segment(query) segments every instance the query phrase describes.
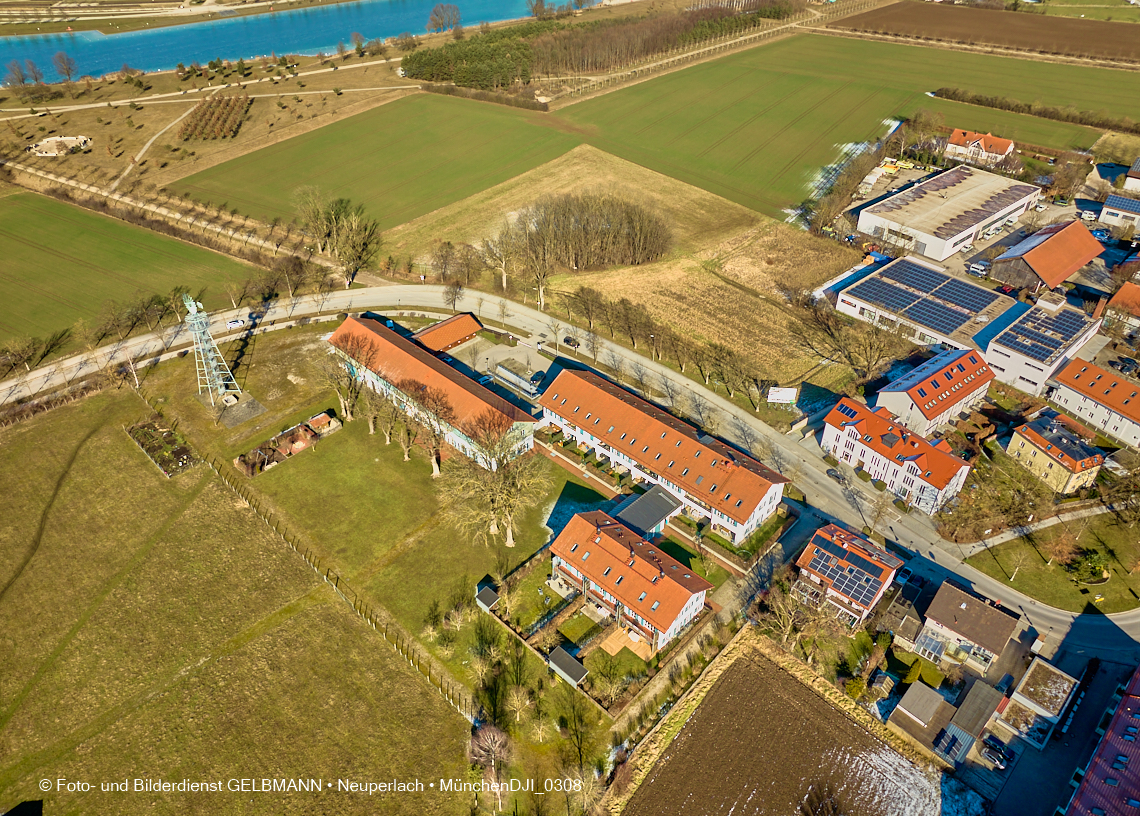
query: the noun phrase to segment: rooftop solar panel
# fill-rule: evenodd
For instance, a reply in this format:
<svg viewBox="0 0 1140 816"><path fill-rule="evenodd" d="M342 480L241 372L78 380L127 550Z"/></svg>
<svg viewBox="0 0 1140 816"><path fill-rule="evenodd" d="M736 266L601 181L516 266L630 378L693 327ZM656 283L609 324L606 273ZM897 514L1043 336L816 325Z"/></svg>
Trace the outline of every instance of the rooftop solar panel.
<svg viewBox="0 0 1140 816"><path fill-rule="evenodd" d="M960 280L951 279L934 291L934 296L939 299L977 313L982 311L998 299L998 295L991 291Z"/></svg>
<svg viewBox="0 0 1140 816"><path fill-rule="evenodd" d="M882 273L882 277L903 283L924 292L929 292L948 281L949 277L907 259L903 259L885 268Z"/></svg>
<svg viewBox="0 0 1140 816"><path fill-rule="evenodd" d="M1140 213L1140 200L1137 200L1116 195L1110 195L1106 200L1104 206L1105 208L1134 213Z"/></svg>
<svg viewBox="0 0 1140 816"><path fill-rule="evenodd" d="M900 312L918 300L921 296L876 278L870 278L856 285L847 291L852 295L893 312Z"/></svg>
<svg viewBox="0 0 1140 816"><path fill-rule="evenodd" d="M837 406L837 410L842 414L850 418L854 418L859 414L855 409L848 405L841 404Z"/></svg>
<svg viewBox="0 0 1140 816"><path fill-rule="evenodd" d="M970 319L970 314L959 312L933 300L923 300L906 309L904 315L927 327L945 335L950 335Z"/></svg>

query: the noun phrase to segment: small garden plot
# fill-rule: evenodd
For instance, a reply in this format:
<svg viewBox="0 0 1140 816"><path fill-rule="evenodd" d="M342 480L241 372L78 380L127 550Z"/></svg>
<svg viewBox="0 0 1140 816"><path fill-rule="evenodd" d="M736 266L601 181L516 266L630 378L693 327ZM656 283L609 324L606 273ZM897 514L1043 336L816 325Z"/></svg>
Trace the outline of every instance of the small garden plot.
<svg viewBox="0 0 1140 816"><path fill-rule="evenodd" d="M559 628L559 632L570 642L580 647L596 636L601 632L602 627L584 613L580 612L570 618Z"/></svg>
<svg viewBox="0 0 1140 816"><path fill-rule="evenodd" d="M153 418L128 428L128 434L168 478L188 470L201 461L181 435L167 424L161 416L157 415Z"/></svg>

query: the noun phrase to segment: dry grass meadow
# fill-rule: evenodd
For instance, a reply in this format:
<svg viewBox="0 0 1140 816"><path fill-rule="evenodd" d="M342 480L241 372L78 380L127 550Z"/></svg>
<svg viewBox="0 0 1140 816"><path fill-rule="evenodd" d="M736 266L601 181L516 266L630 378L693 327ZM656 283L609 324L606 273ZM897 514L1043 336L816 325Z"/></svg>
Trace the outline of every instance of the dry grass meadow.
<svg viewBox="0 0 1140 816"><path fill-rule="evenodd" d="M96 783L92 793L51 793L44 797L51 813L375 813L455 813L462 802L440 797L389 799L336 795L102 793L98 783L138 778L206 780L267 777L430 778L462 772L466 724L421 678L203 465L168 481L128 437L122 427L150 413L141 400L128 392L105 392L1 432L0 482L7 498L6 524L0 527L0 640L6 658L0 684L0 811L27 799L39 799L38 780L62 778Z"/></svg>

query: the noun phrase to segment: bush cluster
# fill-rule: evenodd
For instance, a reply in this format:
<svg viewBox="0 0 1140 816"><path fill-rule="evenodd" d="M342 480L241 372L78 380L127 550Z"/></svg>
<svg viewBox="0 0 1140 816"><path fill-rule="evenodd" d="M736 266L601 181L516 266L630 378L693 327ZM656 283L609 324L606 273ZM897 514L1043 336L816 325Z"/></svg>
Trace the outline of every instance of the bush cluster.
<svg viewBox="0 0 1140 816"><path fill-rule="evenodd" d="M201 101L182 124L178 135L181 140L231 138L236 136L252 102L248 95L239 96L215 96Z"/></svg>

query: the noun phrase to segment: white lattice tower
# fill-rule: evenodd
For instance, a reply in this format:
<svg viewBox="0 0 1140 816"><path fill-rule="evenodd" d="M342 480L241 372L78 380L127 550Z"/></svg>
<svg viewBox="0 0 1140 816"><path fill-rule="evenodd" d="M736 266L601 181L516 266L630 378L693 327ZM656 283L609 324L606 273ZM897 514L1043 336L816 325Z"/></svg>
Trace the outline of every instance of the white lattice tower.
<svg viewBox="0 0 1140 816"><path fill-rule="evenodd" d="M241 391L214 340L210 331L208 314L187 294L183 294L183 300L188 312L185 320L193 336L194 342L199 393L209 393L212 406L229 393L240 395Z"/></svg>

